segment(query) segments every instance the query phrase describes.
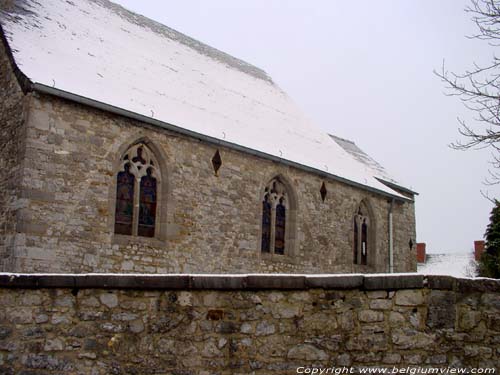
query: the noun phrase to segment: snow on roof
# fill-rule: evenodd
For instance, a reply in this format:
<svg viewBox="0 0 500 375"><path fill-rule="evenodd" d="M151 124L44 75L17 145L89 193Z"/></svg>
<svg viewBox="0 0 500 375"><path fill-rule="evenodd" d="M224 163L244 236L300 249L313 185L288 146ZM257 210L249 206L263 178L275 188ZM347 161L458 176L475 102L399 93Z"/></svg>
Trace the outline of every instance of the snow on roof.
<svg viewBox="0 0 500 375"><path fill-rule="evenodd" d="M278 87L264 71L186 36L176 31L105 0L45 0L41 2L34 0L14 0L2 3L5 9L0 12L0 22L18 68L34 83L40 84L119 108L197 133L264 153L295 163L398 197L402 196L375 178L376 171L355 157L307 119L288 96Z"/></svg>
<svg viewBox="0 0 500 375"><path fill-rule="evenodd" d="M368 169L372 170L373 175L381 178L387 181L392 182L396 184L398 183L395 179L391 177L383 166L382 166L362 150L352 141L330 134L330 137L340 146L347 152L353 156L357 160L361 163L365 165Z"/></svg>
<svg viewBox="0 0 500 375"><path fill-rule="evenodd" d="M474 277L472 262L474 258L472 253L450 253L448 254L426 254L426 263L417 263L417 271L419 274L432 275L447 275L457 277Z"/></svg>

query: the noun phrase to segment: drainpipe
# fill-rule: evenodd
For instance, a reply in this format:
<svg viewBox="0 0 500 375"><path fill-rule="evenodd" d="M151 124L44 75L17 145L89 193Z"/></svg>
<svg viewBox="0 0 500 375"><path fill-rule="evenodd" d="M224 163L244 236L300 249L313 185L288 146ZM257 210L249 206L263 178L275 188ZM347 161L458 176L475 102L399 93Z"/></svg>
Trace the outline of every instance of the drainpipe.
<svg viewBox="0 0 500 375"><path fill-rule="evenodd" d="M393 198L390 202L389 211L389 271L390 273L394 273L394 265L393 260L394 262L393 255L393 215L392 213L394 200Z"/></svg>

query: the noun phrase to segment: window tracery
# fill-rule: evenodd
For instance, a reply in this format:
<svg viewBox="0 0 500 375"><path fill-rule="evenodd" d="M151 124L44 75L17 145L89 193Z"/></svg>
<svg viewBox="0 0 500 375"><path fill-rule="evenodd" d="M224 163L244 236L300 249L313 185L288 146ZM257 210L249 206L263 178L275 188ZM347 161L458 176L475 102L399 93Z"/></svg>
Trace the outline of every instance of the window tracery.
<svg viewBox="0 0 500 375"><path fill-rule="evenodd" d="M154 237L156 232L157 222L158 189L160 177L160 173L156 166L158 165L153 153L145 144L140 143L133 146L125 153L120 162L120 171L117 175L115 219L115 234L130 235L145 237Z"/></svg>
<svg viewBox="0 0 500 375"><path fill-rule="evenodd" d="M353 263L355 264L368 265L368 257L371 250L369 247L371 241L369 232L370 222L369 213L363 201L359 207L357 213L354 218L354 224L353 259Z"/></svg>
<svg viewBox="0 0 500 375"><path fill-rule="evenodd" d="M289 199L286 187L278 176L269 182L265 188L262 203L262 223L261 246L261 251L265 253L285 254L287 246L287 226L289 219Z"/></svg>

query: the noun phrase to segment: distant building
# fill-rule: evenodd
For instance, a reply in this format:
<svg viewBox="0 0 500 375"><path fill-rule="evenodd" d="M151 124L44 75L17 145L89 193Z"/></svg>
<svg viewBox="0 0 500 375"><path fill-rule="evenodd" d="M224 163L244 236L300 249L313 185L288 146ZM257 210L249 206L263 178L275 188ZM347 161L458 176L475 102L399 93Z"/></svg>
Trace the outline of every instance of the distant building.
<svg viewBox="0 0 500 375"><path fill-rule="evenodd" d="M485 247L485 241L483 240L476 240L478 241L474 241L474 256L476 261L479 261L484 251Z"/></svg>

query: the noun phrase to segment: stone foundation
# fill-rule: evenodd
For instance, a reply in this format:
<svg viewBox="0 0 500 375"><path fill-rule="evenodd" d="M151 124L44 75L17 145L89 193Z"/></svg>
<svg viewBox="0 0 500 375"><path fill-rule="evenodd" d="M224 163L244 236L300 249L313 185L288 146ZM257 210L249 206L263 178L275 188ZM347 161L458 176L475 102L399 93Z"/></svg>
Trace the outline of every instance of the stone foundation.
<svg viewBox="0 0 500 375"><path fill-rule="evenodd" d="M303 276L278 275L201 276L25 275L0 274L0 373L6 374L294 374L299 366L339 367L394 366L497 368L500 361L500 281L455 279L451 277L412 275L402 276Z"/></svg>

